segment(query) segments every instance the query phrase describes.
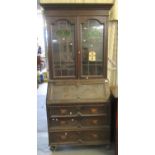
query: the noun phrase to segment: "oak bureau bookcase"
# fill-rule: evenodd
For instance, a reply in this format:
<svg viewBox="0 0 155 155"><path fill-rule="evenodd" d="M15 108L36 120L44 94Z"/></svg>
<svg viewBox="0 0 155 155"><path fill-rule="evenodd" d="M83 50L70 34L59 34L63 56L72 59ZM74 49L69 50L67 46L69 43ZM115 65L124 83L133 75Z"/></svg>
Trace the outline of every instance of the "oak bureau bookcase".
<svg viewBox="0 0 155 155"><path fill-rule="evenodd" d="M110 144L110 103L109 101L110 91L107 78L107 74L108 34L108 20L110 5L63 5L57 4L59 5L43 5L47 28L47 45L48 53L49 75L47 98L47 105L46 103L47 110L48 128L49 146L53 148L59 145L91 145Z"/></svg>

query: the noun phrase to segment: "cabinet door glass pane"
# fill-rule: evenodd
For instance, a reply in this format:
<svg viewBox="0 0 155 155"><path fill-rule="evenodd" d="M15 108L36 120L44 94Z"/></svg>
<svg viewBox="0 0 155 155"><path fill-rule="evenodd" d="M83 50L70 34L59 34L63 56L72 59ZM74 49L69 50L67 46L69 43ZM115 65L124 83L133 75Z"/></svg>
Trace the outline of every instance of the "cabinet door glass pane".
<svg viewBox="0 0 155 155"><path fill-rule="evenodd" d="M75 45L74 41L75 35L75 25L71 24L68 20L58 20L52 25L51 30L52 46L53 72L53 76L56 77L75 77Z"/></svg>
<svg viewBox="0 0 155 155"><path fill-rule="evenodd" d="M86 22L81 24L81 62L81 72L82 76L102 76L103 74L103 39L104 25L102 24L97 20L87 20Z"/></svg>

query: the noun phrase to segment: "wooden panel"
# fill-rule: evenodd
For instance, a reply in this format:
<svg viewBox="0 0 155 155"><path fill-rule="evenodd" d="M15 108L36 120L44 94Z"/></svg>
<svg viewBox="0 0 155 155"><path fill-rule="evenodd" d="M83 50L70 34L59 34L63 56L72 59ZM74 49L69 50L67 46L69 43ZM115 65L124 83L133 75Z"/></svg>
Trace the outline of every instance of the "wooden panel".
<svg viewBox="0 0 155 155"><path fill-rule="evenodd" d="M62 103L79 102L101 102L105 101L109 98L110 94L110 90L108 86L108 83L90 83L86 81L84 82L86 83L74 83L72 79L72 83L71 81L69 85L68 82L65 82L61 84L49 83L49 90L47 98L49 104L52 103ZM93 80L96 81L98 80Z"/></svg>
<svg viewBox="0 0 155 155"><path fill-rule="evenodd" d="M62 10L58 10L54 8L54 9L49 10L45 10L44 12L47 18L48 17L56 17L54 16L61 17L66 17L70 16L68 17L81 16L94 16L94 12L96 16L103 16L104 14L105 18L109 15L109 11L108 10L104 10L101 8L96 11L92 11L92 10L90 11L86 10L86 8L77 9L76 12L71 9L73 8L68 9L68 8L67 6L65 10L65 6L63 12Z"/></svg>
<svg viewBox="0 0 155 155"><path fill-rule="evenodd" d="M96 3L109 4L107 3L112 4L114 3L114 0L40 0L40 3L45 3L49 4L56 3L95 3L96 5Z"/></svg>

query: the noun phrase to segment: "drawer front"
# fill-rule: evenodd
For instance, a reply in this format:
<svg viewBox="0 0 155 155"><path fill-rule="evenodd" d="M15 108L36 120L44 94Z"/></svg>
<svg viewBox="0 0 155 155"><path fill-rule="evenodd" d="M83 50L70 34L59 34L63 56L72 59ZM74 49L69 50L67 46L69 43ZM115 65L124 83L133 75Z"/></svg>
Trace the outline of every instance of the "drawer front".
<svg viewBox="0 0 155 155"><path fill-rule="evenodd" d="M103 144L101 143L109 142L110 140L110 129L109 131L107 130L108 131L100 130L90 130L86 131L75 131L53 132L49 132L49 143L52 144L52 143L55 144L78 144L82 145L87 144L100 144L98 143Z"/></svg>
<svg viewBox="0 0 155 155"><path fill-rule="evenodd" d="M78 141L79 134L77 133L79 132L73 131L67 131L69 132L65 131L67 132L51 132L49 133L49 137L50 143L61 143L59 144L68 143L74 143Z"/></svg>
<svg viewBox="0 0 155 155"><path fill-rule="evenodd" d="M78 105L68 106L48 106L47 109L50 116L68 116L79 115L79 113L82 115L94 115L107 114L108 112L108 106L106 105L99 105L101 106L91 105L89 106L86 104L82 105Z"/></svg>
<svg viewBox="0 0 155 155"><path fill-rule="evenodd" d="M75 108L71 106L61 106L59 107L51 106L49 107L48 108L48 112L51 118L51 116L65 116L67 115L68 116L76 115L77 113L77 112L76 108Z"/></svg>
<svg viewBox="0 0 155 155"><path fill-rule="evenodd" d="M104 125L108 125L109 122L108 121L107 116L98 116L96 117L85 117L81 119L81 126L84 127L99 127Z"/></svg>
<svg viewBox="0 0 155 155"><path fill-rule="evenodd" d="M107 116L94 116L96 117L92 116L94 117L72 117L56 118L49 118L49 128L53 129L55 128L60 129L58 128L67 129L79 128L92 127L100 127L104 125L108 125L109 122L108 121Z"/></svg>
<svg viewBox="0 0 155 155"><path fill-rule="evenodd" d="M81 115L82 114L86 115L89 114L93 114L91 115L96 114L104 114L105 112L105 115L108 111L108 107L106 106L84 106L80 108Z"/></svg>
<svg viewBox="0 0 155 155"><path fill-rule="evenodd" d="M51 118L53 117L49 118L49 128L77 128L75 127L79 126L79 119L75 117L68 117L64 118L66 117L62 118Z"/></svg>
<svg viewBox="0 0 155 155"><path fill-rule="evenodd" d="M82 141L87 142L100 142L109 141L110 139L110 129L109 131L107 130L103 131L105 130L96 130L92 131L83 131L82 134L82 138L83 136Z"/></svg>

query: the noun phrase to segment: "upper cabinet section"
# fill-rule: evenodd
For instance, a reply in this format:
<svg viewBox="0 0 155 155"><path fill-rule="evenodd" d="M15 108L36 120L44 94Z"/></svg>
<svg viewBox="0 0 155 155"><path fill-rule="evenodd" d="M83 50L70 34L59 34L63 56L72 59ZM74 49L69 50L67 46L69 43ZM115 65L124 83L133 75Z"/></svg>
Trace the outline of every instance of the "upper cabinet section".
<svg viewBox="0 0 155 155"><path fill-rule="evenodd" d="M90 7L85 8L83 7L79 9L77 7L74 11L74 7L69 6L69 9L65 8L55 8L54 5L52 10L51 8L46 6L45 9L45 14L47 26L47 34L49 66L49 74L50 79L82 79L103 78L107 77L107 34L108 14L109 14L107 7L105 10L97 9Z"/></svg>

